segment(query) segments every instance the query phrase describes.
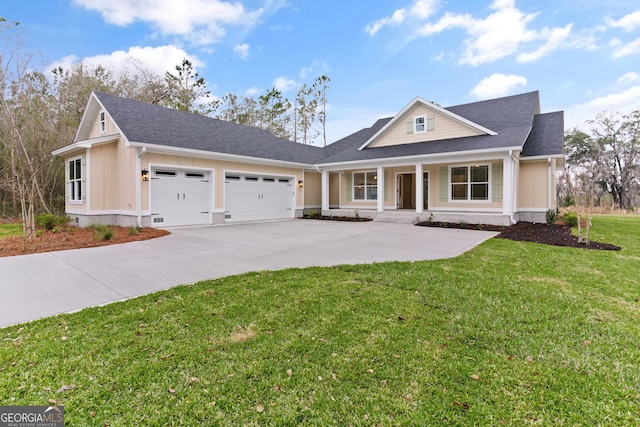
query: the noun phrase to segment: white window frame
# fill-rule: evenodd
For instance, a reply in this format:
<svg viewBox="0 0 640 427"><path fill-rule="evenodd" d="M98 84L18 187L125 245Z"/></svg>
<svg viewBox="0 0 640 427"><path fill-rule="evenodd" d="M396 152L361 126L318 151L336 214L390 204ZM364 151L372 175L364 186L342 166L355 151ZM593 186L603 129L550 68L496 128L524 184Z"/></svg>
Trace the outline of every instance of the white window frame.
<svg viewBox="0 0 640 427"><path fill-rule="evenodd" d="M377 170L372 170L370 171L354 171L352 174L352 201L359 202L377 201ZM356 174L364 174L364 185L356 185ZM363 188L364 198L356 198L356 188ZM375 188L376 192L376 198L369 198L369 188ZM373 175L374 184L368 184L367 175Z"/></svg>
<svg viewBox="0 0 640 427"><path fill-rule="evenodd" d="M421 133L431 132L435 130L435 115L431 114L426 115L415 116L413 119L413 131L418 134Z"/></svg>
<svg viewBox="0 0 640 427"><path fill-rule="evenodd" d="M448 175L449 183L449 203L491 203L491 163L483 163L481 164L453 165L449 166L449 177ZM472 168L476 168L479 167L487 167L487 181L472 182ZM458 183L452 181L452 170L457 168L467 168L467 181ZM472 186L483 184L487 186L487 197L482 199L472 199ZM461 186L466 184L466 199L453 199L453 185Z"/></svg>
<svg viewBox="0 0 640 427"><path fill-rule="evenodd" d="M69 202L77 204L82 202L82 183L83 179L82 162L82 156L68 159L69 169L68 175L69 181L69 191L68 196ZM73 172L79 171L79 178L77 173L74 173L75 176L72 176L72 163L73 165Z"/></svg>
<svg viewBox="0 0 640 427"><path fill-rule="evenodd" d="M101 111L99 115L99 125L100 133L103 134L106 132L106 113L103 111Z"/></svg>

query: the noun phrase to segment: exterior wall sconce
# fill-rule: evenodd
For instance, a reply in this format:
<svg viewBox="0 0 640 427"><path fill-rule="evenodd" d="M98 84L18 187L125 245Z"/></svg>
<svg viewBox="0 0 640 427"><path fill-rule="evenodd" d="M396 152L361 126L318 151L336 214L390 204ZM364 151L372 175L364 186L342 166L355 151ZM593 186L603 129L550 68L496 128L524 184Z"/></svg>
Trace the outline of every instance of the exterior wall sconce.
<svg viewBox="0 0 640 427"><path fill-rule="evenodd" d="M141 177L142 181L149 181L149 173L148 169L142 169L141 173Z"/></svg>
<svg viewBox="0 0 640 427"><path fill-rule="evenodd" d="M298 182L298 187L301 188L303 187L303 182L304 181L300 180Z"/></svg>

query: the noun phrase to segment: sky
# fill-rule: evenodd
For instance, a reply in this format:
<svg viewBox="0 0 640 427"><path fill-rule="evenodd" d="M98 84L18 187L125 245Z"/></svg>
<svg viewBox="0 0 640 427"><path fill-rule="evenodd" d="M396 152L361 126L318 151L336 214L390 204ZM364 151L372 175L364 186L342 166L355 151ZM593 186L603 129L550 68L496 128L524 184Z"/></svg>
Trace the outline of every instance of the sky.
<svg viewBox="0 0 640 427"><path fill-rule="evenodd" d="M418 96L445 107L538 90L540 94L542 112L565 111L565 129L578 128L589 131L587 122L603 112L627 114L640 108L640 3L636 0L388 0L380 1L350 0L0 0L0 17L19 22L25 33L25 49L38 54L38 65L44 72L56 66L82 62L120 71L132 57L159 74L172 70L185 58L191 60L215 97L229 93L256 96L275 86L292 100L301 84L310 84L323 73L331 79L327 107L327 138L330 143L374 123L378 118L393 116Z"/></svg>

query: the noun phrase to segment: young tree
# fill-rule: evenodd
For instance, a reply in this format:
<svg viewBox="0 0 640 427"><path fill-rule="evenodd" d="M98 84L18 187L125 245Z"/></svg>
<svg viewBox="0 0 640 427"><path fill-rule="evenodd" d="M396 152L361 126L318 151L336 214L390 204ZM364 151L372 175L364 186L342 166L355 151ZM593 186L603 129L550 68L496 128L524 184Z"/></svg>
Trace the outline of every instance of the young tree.
<svg viewBox="0 0 640 427"><path fill-rule="evenodd" d="M165 77L169 91L169 95L166 99L166 104L171 107L181 110L204 115L208 115L215 112L218 106L218 101L212 98L209 90L207 89L205 80L196 72L192 63L188 59L183 59L182 63L175 66L176 74L167 72Z"/></svg>
<svg viewBox="0 0 640 427"><path fill-rule="evenodd" d="M329 86L330 78L324 74L318 77L317 77L312 86L312 90L317 102L319 109L317 116L321 128L320 133L323 139L323 145L325 148L327 144L326 129L327 105L327 93Z"/></svg>
<svg viewBox="0 0 640 427"><path fill-rule="evenodd" d="M309 87L305 84L302 84L296 96L295 105L295 116L297 120L293 123L296 129L295 133L297 137L296 142L300 142L304 144L311 144L317 135L313 130L313 125L316 119L318 103L317 99L314 97L313 88Z"/></svg>
<svg viewBox="0 0 640 427"><path fill-rule="evenodd" d="M259 108L259 127L268 130L278 137L284 139L288 139L289 135L287 131L288 116L288 112L291 107L290 102L282 96L282 92L274 87L263 95L259 96L258 100Z"/></svg>

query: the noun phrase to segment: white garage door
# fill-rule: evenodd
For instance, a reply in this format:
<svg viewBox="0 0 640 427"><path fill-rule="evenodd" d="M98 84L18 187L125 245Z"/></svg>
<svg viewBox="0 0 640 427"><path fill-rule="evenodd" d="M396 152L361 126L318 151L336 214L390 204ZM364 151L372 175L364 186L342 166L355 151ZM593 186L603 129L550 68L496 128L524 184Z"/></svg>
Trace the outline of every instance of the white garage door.
<svg viewBox="0 0 640 427"><path fill-rule="evenodd" d="M289 218L294 218L295 192L293 184L293 178L272 176L247 175L227 173L225 179L225 218L226 222Z"/></svg>
<svg viewBox="0 0 640 427"><path fill-rule="evenodd" d="M168 226L207 224L211 223L211 193L212 185L209 171L188 171L170 168L157 168L151 170L150 192L151 196L150 200L152 225L157 227Z"/></svg>

